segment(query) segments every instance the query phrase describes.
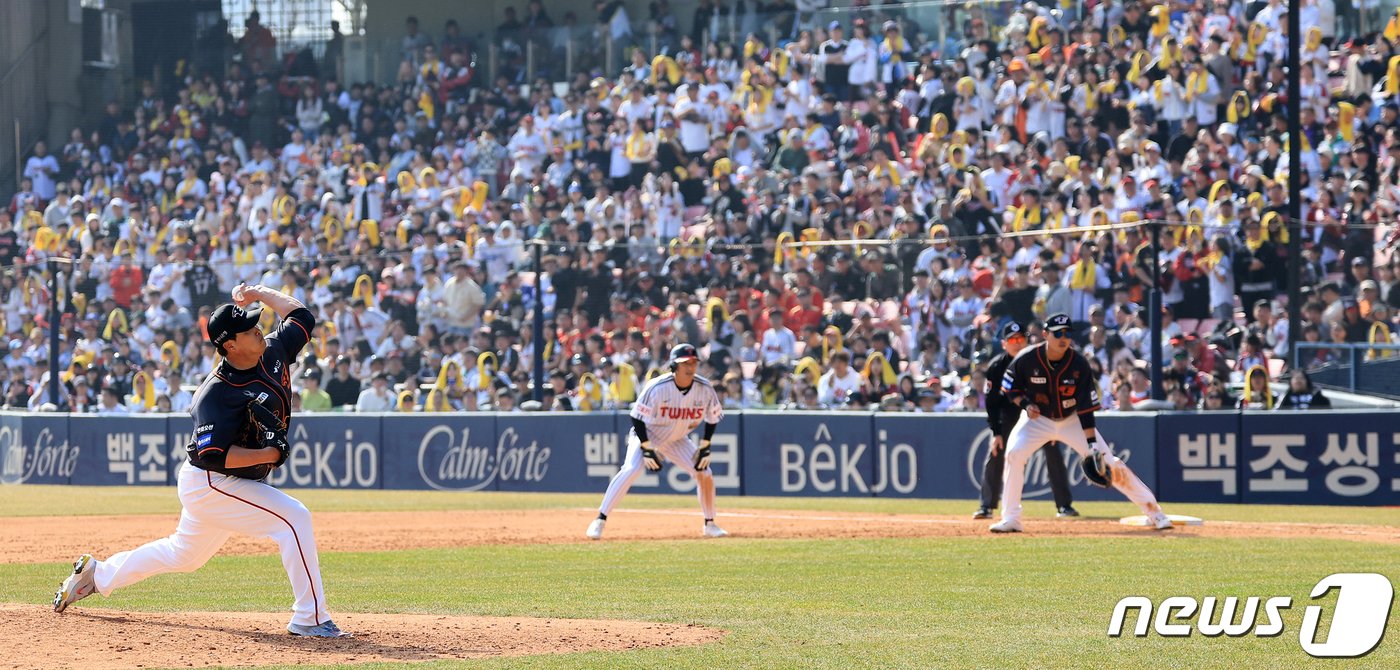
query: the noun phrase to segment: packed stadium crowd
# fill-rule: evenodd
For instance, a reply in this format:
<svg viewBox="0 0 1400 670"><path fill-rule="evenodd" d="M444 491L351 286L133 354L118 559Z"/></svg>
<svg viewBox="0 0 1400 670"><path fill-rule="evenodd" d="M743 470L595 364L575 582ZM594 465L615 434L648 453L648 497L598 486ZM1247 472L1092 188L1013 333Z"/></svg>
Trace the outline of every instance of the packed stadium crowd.
<svg viewBox="0 0 1400 670"><path fill-rule="evenodd" d="M34 145L20 190L0 211L5 406L109 413L183 411L218 359L202 330L211 310L242 282L288 291L311 307L321 323L294 380L302 411L584 410L626 406L679 342L695 343L727 407L848 408L935 412L982 411L985 362L1000 348L994 334L1014 320L1036 341L1047 314L1069 313L1110 408L1129 409L1150 397L1148 287L1161 286L1166 399L1177 409L1273 408L1311 389L1306 374L1293 371L1285 293L1290 235L1301 237L1303 339L1323 343L1393 342L1400 299L1394 213L1400 197L1400 27L1360 35L1348 1L1302 0L1302 221L1288 220L1284 2L1086 2L1072 15L1055 3L949 5L950 37L940 43L899 8L858 7L816 24L794 9L775 39L748 33L730 44L705 28L730 3L703 0L687 34L659 3L664 53L647 53L618 2L597 2L598 34L617 41L621 61L561 84L485 79L455 22L436 35L410 21L396 81L344 82L297 50L282 59L255 15L226 59L190 69L161 89L149 81L60 146ZM533 402L534 307L543 299L544 402ZM48 396L49 328L60 328L61 398ZM59 319L50 314L51 259L59 259ZM1338 349L1305 350L1304 368L1342 357ZM533 26L549 19L537 0L523 12ZM1145 221L1163 222L1155 255Z"/></svg>

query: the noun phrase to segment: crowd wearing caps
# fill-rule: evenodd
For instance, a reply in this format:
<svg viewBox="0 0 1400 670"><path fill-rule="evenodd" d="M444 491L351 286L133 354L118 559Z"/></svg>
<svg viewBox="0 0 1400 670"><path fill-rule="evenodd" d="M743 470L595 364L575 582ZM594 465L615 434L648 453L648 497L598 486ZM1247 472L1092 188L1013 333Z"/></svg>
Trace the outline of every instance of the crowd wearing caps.
<svg viewBox="0 0 1400 670"><path fill-rule="evenodd" d="M579 381L599 381L608 404L617 378L663 368L670 345L695 342L711 376L737 375L742 393L727 393L726 402L763 406L802 402L810 375L842 348L866 381L862 401L909 408L932 378L967 398L1004 322L1019 321L1037 339L1045 315L1064 310L1107 381L1147 357L1146 283L1161 270L1169 331L1223 334L1214 359L1239 362L1248 335L1258 336L1265 364L1288 356L1283 310L1251 308L1280 298L1289 236L1302 240L1308 337L1342 342L1392 338L1400 293L1395 274L1397 140L1397 19L1380 34L1358 35L1349 18L1328 26L1305 14L1304 223L1285 223L1287 159L1277 7L1226 3L1125 3L1051 10L1035 4L963 7L949 32L876 7L812 25L786 14L776 43L745 35L735 44L702 44L705 28L662 34L659 55L639 51L622 71L602 63L557 94L548 82L461 80L453 50L408 49L401 82L347 83L247 61L140 89L136 101L50 155L36 146L28 179L0 211L6 338L23 371L4 386L11 407L36 399L48 319L44 261L55 254L83 259L66 295L62 361L92 361L116 385L107 357L118 348L157 365L152 374L162 391L198 382L216 354L203 337L168 324L206 324L213 301L240 280L288 289L311 306L325 326L314 349L323 374L345 355L357 382L368 378L372 354L419 408L435 388L455 410L490 407L499 385L527 398L533 345L530 238L546 241L546 366L566 376L546 394L576 394ZM796 310L798 285L811 289L821 321L782 320L795 346L769 356L770 313ZM1041 236L1036 233L1149 220L1172 222L1160 256L1132 229ZM893 240L885 246L791 248L785 244L811 240ZM613 371L572 369L575 352L614 362ZM233 111L252 105L270 114L255 123ZM894 332L886 351L876 351L872 331ZM319 106L324 116L301 124L305 106ZM1315 289L1335 280L1338 295Z"/></svg>

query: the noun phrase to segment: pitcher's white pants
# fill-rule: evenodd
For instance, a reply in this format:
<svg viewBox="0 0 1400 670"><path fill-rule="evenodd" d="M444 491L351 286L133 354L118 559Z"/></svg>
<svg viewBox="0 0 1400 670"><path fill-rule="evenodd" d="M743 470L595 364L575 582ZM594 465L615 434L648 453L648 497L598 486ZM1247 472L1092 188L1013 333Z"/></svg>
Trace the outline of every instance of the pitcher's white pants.
<svg viewBox="0 0 1400 670"><path fill-rule="evenodd" d="M179 523L174 534L96 563L94 578L97 591L108 597L116 590L155 575L172 572L191 572L205 564L234 533L274 539L280 546L283 565L291 582L295 599L291 624L317 625L330 619L323 590L316 545L310 513L302 503L277 489L261 482L209 472L185 463L178 476L178 494L183 507Z"/></svg>
<svg viewBox="0 0 1400 670"><path fill-rule="evenodd" d="M1022 496L1025 478L1025 467L1031 456L1048 442L1055 441L1067 444L1083 459L1089 457L1090 449L1077 415L1056 421L1043 416L1030 420L1024 412L1009 435L1004 469L1003 520L1019 520L1022 512ZM1121 459L1110 453L1104 436L1095 429L1096 441L1095 449L1107 454L1106 463L1110 466L1113 486L1139 507L1147 515L1151 516L1161 511L1154 494L1150 490Z"/></svg>
<svg viewBox="0 0 1400 670"><path fill-rule="evenodd" d="M713 495L707 495L706 490L713 491L713 476L710 470L695 471L694 460L698 448L692 440L686 438L680 441L659 445L653 442L652 447L664 461L669 461L690 473L697 481L697 494L705 519L714 519L716 512ZM645 471L639 438L634 434L629 434L627 451L622 467L610 482L599 509L600 514L608 515L627 492L635 479Z"/></svg>

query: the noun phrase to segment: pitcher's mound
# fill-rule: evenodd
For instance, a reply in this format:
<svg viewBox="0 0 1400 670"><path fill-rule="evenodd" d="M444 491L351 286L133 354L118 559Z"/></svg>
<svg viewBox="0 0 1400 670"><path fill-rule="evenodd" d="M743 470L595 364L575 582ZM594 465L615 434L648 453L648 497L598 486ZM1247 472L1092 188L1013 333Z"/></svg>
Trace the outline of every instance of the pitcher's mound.
<svg viewBox="0 0 1400 670"><path fill-rule="evenodd" d="M404 662L595 651L614 651L704 644L723 638L725 631L696 625L680 625L636 621L390 614L335 614L336 623L355 637L331 640L298 638L285 633L287 614L220 612L149 613L87 608L77 605L61 616L44 606L0 604L0 619L6 622L0 634L0 668L134 669L155 667L278 666Z"/></svg>

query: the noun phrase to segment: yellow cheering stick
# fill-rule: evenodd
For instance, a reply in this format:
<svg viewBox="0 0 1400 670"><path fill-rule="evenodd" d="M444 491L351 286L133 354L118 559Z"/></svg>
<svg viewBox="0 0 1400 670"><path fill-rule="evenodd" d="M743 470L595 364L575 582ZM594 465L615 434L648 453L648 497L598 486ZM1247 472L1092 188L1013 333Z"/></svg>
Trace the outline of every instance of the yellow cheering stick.
<svg viewBox="0 0 1400 670"><path fill-rule="evenodd" d="M869 355L863 371L863 376L870 381L872 371L872 367L876 360L879 360L881 367L881 380L884 386L893 386L897 381L897 375L888 362L885 356L879 352L874 352Z"/></svg>
<svg viewBox="0 0 1400 670"><path fill-rule="evenodd" d="M133 377L132 382L133 395L137 395L141 401L145 409L149 410L154 409L155 405L156 396L150 376L144 371L140 371Z"/></svg>
<svg viewBox="0 0 1400 670"><path fill-rule="evenodd" d="M374 284L372 279L367 275L360 275L356 280L352 290L351 299L358 298L364 300L367 307L375 307L375 297Z"/></svg>
<svg viewBox="0 0 1400 670"><path fill-rule="evenodd" d="M430 166L426 166L419 171L418 179L424 187L431 187L439 185L436 175L436 170Z"/></svg>
<svg viewBox="0 0 1400 670"><path fill-rule="evenodd" d="M1368 334L1368 340L1370 344L1390 344L1390 333L1388 328L1382 321L1373 321L1373 322ZM1367 355L1368 360L1374 360L1380 358L1384 355L1382 349L1371 349Z"/></svg>
<svg viewBox="0 0 1400 670"><path fill-rule="evenodd" d="M162 344L160 349L161 359L172 371L178 371L180 367L180 354L178 345L172 341L168 340Z"/></svg>
<svg viewBox="0 0 1400 670"><path fill-rule="evenodd" d="M613 382L609 385L612 394L618 403L626 404L634 402L638 396L636 390L637 380L635 367L625 362L619 362L616 367L617 375Z"/></svg>
<svg viewBox="0 0 1400 670"><path fill-rule="evenodd" d="M400 192L406 192L415 190L417 186L414 178L411 172L404 170L399 172L396 178L396 182Z"/></svg>
<svg viewBox="0 0 1400 670"><path fill-rule="evenodd" d="M682 75L681 70L677 62L671 57L663 54L655 57L652 61L651 83L655 87L659 82L660 78L664 76L667 81L673 86L679 84Z"/></svg>
<svg viewBox="0 0 1400 670"><path fill-rule="evenodd" d="M81 293L74 291L70 297L70 301L74 306L75 311L79 319L84 317L88 303L86 296ZM4 327L3 315L0 315L0 332L8 332Z"/></svg>
<svg viewBox="0 0 1400 670"><path fill-rule="evenodd" d="M778 235L776 241L773 260L775 269L783 266L785 255L794 253L787 249L785 245L792 243L795 239L791 233L787 232L783 232Z"/></svg>
<svg viewBox="0 0 1400 670"><path fill-rule="evenodd" d="M129 334L129 328L126 314L119 308L114 308L109 314L102 334L104 340L111 340L115 334L119 333L124 335Z"/></svg>
<svg viewBox="0 0 1400 670"><path fill-rule="evenodd" d="M464 375L461 374L461 370L459 364L454 360L449 359L443 362L433 387L435 389L449 390L449 384L460 390L466 390ZM454 382L449 372L451 370L456 370L457 374Z"/></svg>
<svg viewBox="0 0 1400 670"><path fill-rule="evenodd" d="M950 126L949 118L941 112L934 115L930 123L930 132L935 140L941 140L947 136Z"/></svg>
<svg viewBox="0 0 1400 670"><path fill-rule="evenodd" d="M1264 392L1266 409L1273 409L1274 401L1271 388L1268 382L1268 372L1264 366L1256 365L1249 368L1245 375L1245 384L1244 391L1247 402L1252 392L1252 380L1256 374L1261 374L1265 376Z"/></svg>
<svg viewBox="0 0 1400 670"><path fill-rule="evenodd" d="M851 239L857 242L860 240L869 238L874 232L873 226L864 221L858 221L852 227ZM861 246L858 244L854 244L854 256L859 257L861 253ZM804 237L806 232L804 230Z"/></svg>
<svg viewBox="0 0 1400 670"><path fill-rule="evenodd" d="M413 391L409 390L399 392L396 407L397 412L409 413L414 411L414 396Z"/></svg>
<svg viewBox="0 0 1400 670"><path fill-rule="evenodd" d="M283 225L287 225L291 224L296 209L295 202L290 195L281 195L274 201L272 213L274 220Z"/></svg>
<svg viewBox="0 0 1400 670"><path fill-rule="evenodd" d="M844 350L844 336L840 329L835 326L828 326L824 331L822 337L822 361L823 365L829 364L831 354ZM831 335L835 335L835 346L831 348Z"/></svg>
<svg viewBox="0 0 1400 670"><path fill-rule="evenodd" d="M322 217L322 232L325 236L329 247L337 247L344 236L345 229L343 224L334 216L328 214Z"/></svg>
<svg viewBox="0 0 1400 670"><path fill-rule="evenodd" d="M664 374L669 371L659 367L652 367L648 372L646 376L646 381L649 382L655 377L659 375Z"/></svg>
<svg viewBox="0 0 1400 670"><path fill-rule="evenodd" d="M360 220L358 231L361 238L366 240L374 247L379 247L381 243L380 230L378 222L372 219Z"/></svg>
<svg viewBox="0 0 1400 670"><path fill-rule="evenodd" d="M466 231L464 238L464 243L466 247L467 254L470 258L475 256L476 247L479 241L480 235L480 227L476 224L472 224Z"/></svg>
<svg viewBox="0 0 1400 670"><path fill-rule="evenodd" d="M495 373L499 368L499 362L495 354L489 351L481 353L477 359L477 368L479 384L481 388L489 388L489 376ZM488 358L490 362L490 368L487 364Z"/></svg>
<svg viewBox="0 0 1400 670"><path fill-rule="evenodd" d="M483 181L475 181L472 187L472 197L471 204L477 211L481 211L485 206L487 199L489 187L487 183Z"/></svg>
<svg viewBox="0 0 1400 670"><path fill-rule="evenodd" d="M602 400L602 385L598 378L592 372L584 372L579 378L577 385L577 395L579 399L579 411L590 411L601 406Z"/></svg>
<svg viewBox="0 0 1400 670"><path fill-rule="evenodd" d="M790 67L791 56L785 49L775 48L770 51L769 64L773 71L780 79L787 77Z"/></svg>
<svg viewBox="0 0 1400 670"><path fill-rule="evenodd" d="M689 258L698 258L703 256L705 252L704 239L703 233L690 236L682 250L683 255Z"/></svg>
<svg viewBox="0 0 1400 670"><path fill-rule="evenodd" d="M452 411L452 408L448 400L445 392L441 389L435 387L429 391L425 401L423 411L439 413Z"/></svg>
<svg viewBox="0 0 1400 670"><path fill-rule="evenodd" d="M794 374L800 374L806 376L812 385L817 385L822 374L821 365L815 358L808 356L798 361L794 368Z"/></svg>
<svg viewBox="0 0 1400 670"><path fill-rule="evenodd" d="M723 299L716 297L710 297L706 304L705 312L707 321L707 326L712 329L719 323L728 322L730 319L730 314ZM715 310L719 310L721 319L717 322L715 314Z"/></svg>

